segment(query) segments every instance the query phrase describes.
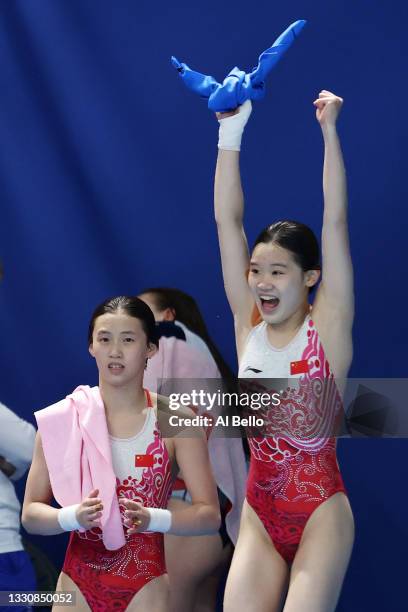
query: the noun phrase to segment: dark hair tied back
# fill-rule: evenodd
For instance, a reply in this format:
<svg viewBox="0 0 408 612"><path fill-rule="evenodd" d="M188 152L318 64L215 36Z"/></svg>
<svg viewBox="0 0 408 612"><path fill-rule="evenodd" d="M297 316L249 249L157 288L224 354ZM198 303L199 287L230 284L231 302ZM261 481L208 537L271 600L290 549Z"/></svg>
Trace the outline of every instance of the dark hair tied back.
<svg viewBox="0 0 408 612"><path fill-rule="evenodd" d="M203 317L197 303L192 296L178 289L165 287L155 287L144 289L140 294L150 294L154 296L154 303L158 310L162 311L168 308L174 311L176 319L188 327L193 332L202 338L207 345L223 378L228 379L234 378L233 372L223 358L218 348L210 336Z"/></svg>
<svg viewBox="0 0 408 612"><path fill-rule="evenodd" d="M136 297L122 296L111 298L106 300L96 308L92 315L88 332L88 345L92 345L93 332L96 319L100 316L107 313L113 313L121 311L130 316L139 320L146 335L148 343L153 343L158 347L159 343L156 330L156 326L154 316L150 308L143 301Z"/></svg>
<svg viewBox="0 0 408 612"><path fill-rule="evenodd" d="M254 248L259 244L264 243L274 243L283 248L291 252L296 262L304 272L310 270L321 270L319 245L314 232L307 226L297 221L285 220L280 220L265 228L259 235L255 241Z"/></svg>

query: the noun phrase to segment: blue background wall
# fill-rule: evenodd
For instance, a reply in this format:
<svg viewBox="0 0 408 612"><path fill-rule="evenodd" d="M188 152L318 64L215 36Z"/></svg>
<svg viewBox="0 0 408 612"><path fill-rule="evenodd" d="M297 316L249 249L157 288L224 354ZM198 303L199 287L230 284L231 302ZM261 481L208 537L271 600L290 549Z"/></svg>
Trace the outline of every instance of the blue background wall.
<svg viewBox="0 0 408 612"><path fill-rule="evenodd" d="M267 98L257 105L245 134L242 161L247 207L247 232L251 243L260 229L275 218L298 218L320 232L322 208L321 184L322 142L312 103L321 88L331 89L345 98L340 127L349 178L351 239L356 276L355 355L352 376L406 377L406 244L407 214L406 145L406 25L398 2L303 0L242 2L235 0L196 2L148 3L129 0L2 0L0 7L0 255L5 265L5 278L0 290L0 399L32 422L32 411L58 400L80 383L96 383L95 369L86 348L87 322L92 309L107 296L137 292L146 285L173 285L192 293L199 301L213 336L235 369L232 323L223 291L212 208L212 180L216 154L217 124L204 102L185 90L169 63L170 54L220 79L235 65L249 70L259 55L292 20L305 17L310 24L269 79ZM339 454L356 517L357 540L339 611L405 610L406 522L406 441L343 440ZM37 539L59 563L63 539Z"/></svg>

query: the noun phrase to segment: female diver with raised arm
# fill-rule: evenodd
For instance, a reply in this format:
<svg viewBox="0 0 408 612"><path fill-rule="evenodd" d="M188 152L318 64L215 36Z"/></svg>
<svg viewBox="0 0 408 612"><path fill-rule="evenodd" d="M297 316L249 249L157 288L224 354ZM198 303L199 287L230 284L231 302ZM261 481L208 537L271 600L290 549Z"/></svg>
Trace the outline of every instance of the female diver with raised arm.
<svg viewBox="0 0 408 612"><path fill-rule="evenodd" d="M39 430L32 464L27 482L23 511L23 526L31 533L50 535L72 531L57 591L75 591L77 611L117 610L168 612L169 606L163 539L164 532L179 535L216 533L219 527L219 508L215 484L212 476L204 430L189 428L188 432L170 426L168 403L165 398L142 388L144 368L157 349L157 341L154 316L148 306L138 298L123 296L107 300L94 311L89 328L89 351L96 361L99 372L99 387L81 386L60 402L36 413ZM182 510L170 511L166 509L173 478L181 468L192 497L192 505ZM58 509L49 505L53 495L62 508ZM195 414L187 408L188 416Z"/></svg>
<svg viewBox="0 0 408 612"><path fill-rule="evenodd" d="M293 431L290 416L295 411L302 424L314 423L320 407L332 431L341 409L341 397L334 380L346 378L352 359L352 326L354 310L353 275L348 236L346 178L336 124L343 99L323 89L314 103L324 142L324 163L323 176L324 208L322 238L323 268L320 267L318 243L312 231L301 223L285 220L276 222L261 231L250 257L243 227L243 198L239 166L239 152L242 133L251 112L249 100L233 112L217 114L220 121L219 151L215 179L215 214L218 231L225 288L234 318L240 377L283 378L298 377L297 389L289 389L286 400L282 396L281 411L285 435L250 437L251 463L239 536L226 587L224 612L234 612L239 609L249 612L328 612L335 609L351 553L354 536L354 521L337 463L334 435L300 437L298 431ZM319 279L321 269L322 277L313 305L309 306L308 295ZM323 403L321 388L331 383L330 400ZM253 327L254 306L259 312L262 322Z"/></svg>

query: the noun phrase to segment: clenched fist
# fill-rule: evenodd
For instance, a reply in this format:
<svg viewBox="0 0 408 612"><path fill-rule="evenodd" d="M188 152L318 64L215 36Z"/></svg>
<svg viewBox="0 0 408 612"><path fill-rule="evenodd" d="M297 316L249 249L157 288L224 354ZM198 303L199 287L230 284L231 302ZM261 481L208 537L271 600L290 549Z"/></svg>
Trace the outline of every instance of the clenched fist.
<svg viewBox="0 0 408 612"><path fill-rule="evenodd" d="M341 109L343 103L343 99L329 91L323 89L319 94L319 96L313 103L316 108L316 118L322 127L331 125L334 126Z"/></svg>

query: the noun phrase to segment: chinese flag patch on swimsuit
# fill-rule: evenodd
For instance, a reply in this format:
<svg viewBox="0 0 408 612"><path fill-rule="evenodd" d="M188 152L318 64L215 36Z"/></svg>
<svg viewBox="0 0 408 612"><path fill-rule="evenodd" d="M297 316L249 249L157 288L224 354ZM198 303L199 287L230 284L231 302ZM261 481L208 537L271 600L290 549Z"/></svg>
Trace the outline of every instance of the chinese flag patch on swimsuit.
<svg viewBox="0 0 408 612"><path fill-rule="evenodd" d="M154 462L153 457L152 455L135 455L135 467L153 467Z"/></svg>
<svg viewBox="0 0 408 612"><path fill-rule="evenodd" d="M307 373L309 370L308 360L301 360L299 361L291 362L290 365L290 374L292 375L304 373Z"/></svg>

